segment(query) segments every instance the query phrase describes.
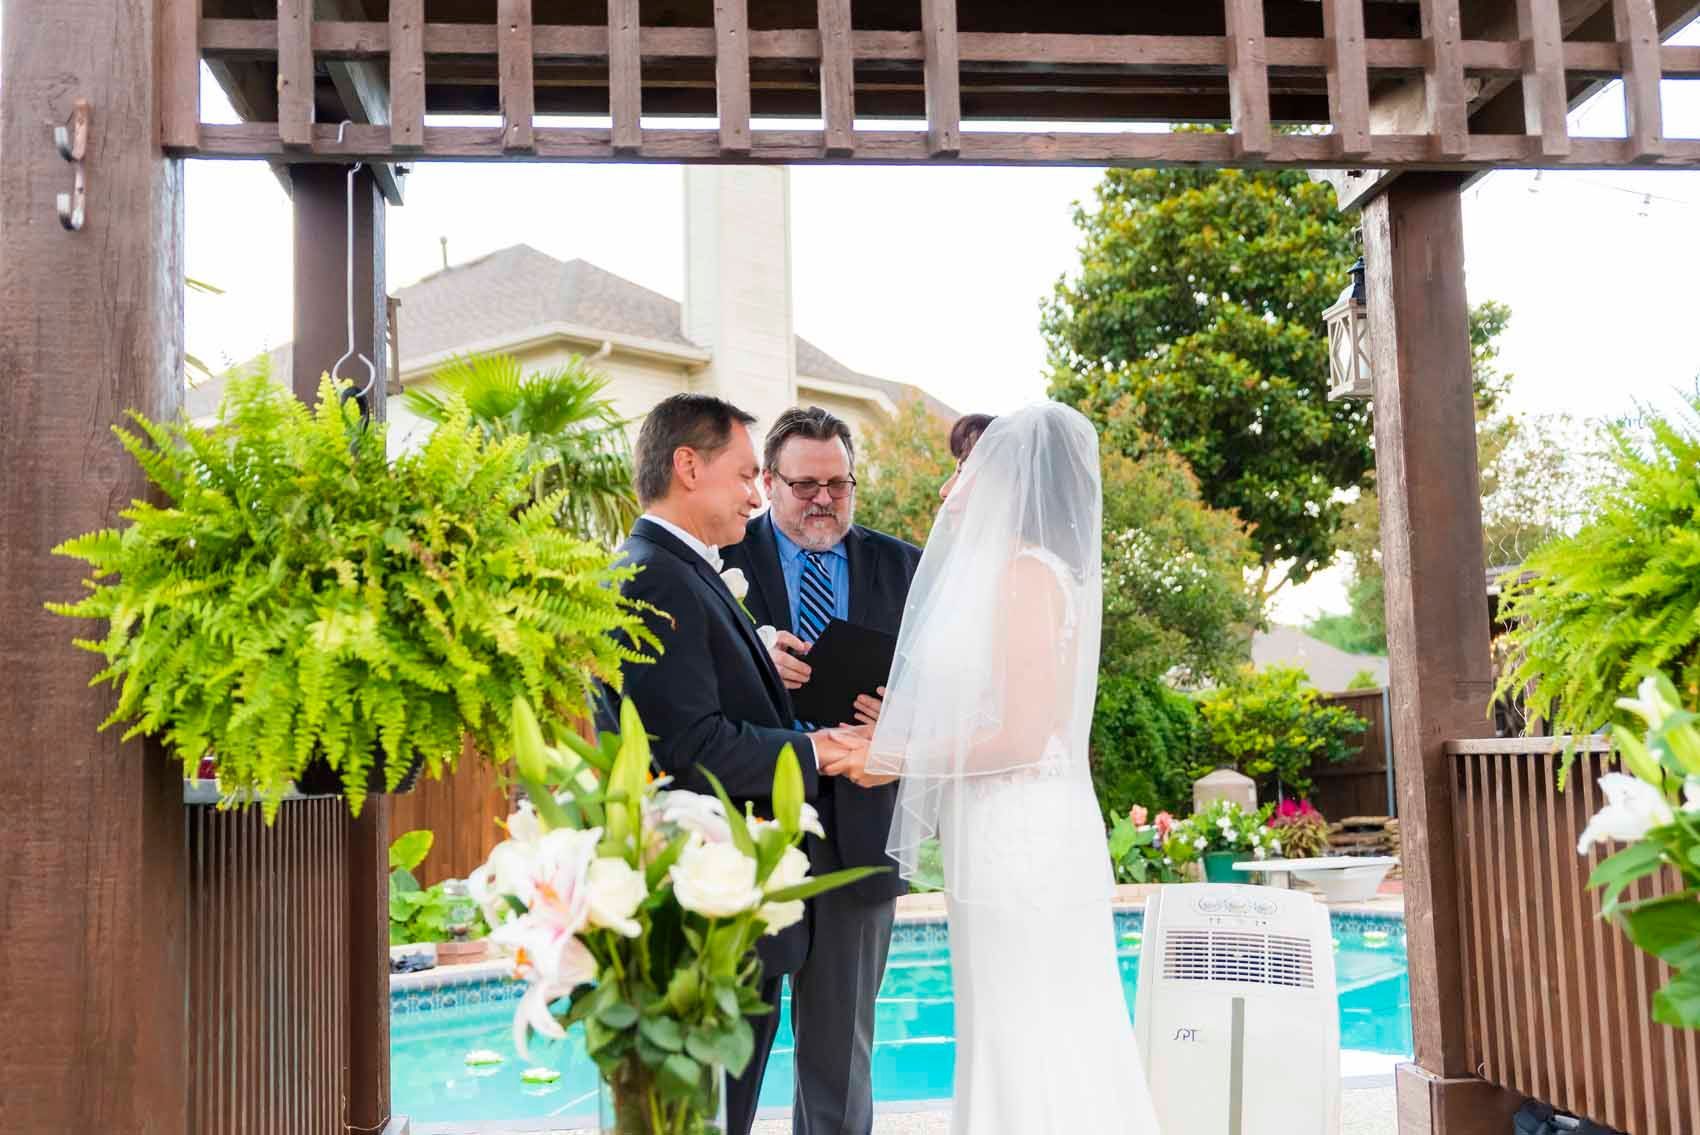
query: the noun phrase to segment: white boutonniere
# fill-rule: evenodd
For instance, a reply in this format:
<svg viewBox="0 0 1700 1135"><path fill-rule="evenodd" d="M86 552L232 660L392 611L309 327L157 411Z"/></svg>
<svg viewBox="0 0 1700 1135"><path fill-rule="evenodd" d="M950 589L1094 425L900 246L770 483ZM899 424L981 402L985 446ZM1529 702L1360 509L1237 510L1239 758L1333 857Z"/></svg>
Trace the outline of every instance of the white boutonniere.
<svg viewBox="0 0 1700 1135"><path fill-rule="evenodd" d="M756 621L754 617L750 612L745 602L749 589L748 580L740 568L730 568L720 573L720 578L752 623Z"/></svg>
<svg viewBox="0 0 1700 1135"><path fill-rule="evenodd" d="M766 649L771 652L776 644L778 632L776 627L769 625L762 625L757 627L757 634Z"/></svg>

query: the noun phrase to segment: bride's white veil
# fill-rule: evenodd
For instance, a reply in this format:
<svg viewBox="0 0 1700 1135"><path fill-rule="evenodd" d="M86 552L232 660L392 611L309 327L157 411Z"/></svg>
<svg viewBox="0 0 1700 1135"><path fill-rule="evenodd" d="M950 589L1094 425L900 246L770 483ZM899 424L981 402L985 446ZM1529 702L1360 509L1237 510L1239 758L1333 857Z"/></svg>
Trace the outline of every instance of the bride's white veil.
<svg viewBox="0 0 1700 1135"><path fill-rule="evenodd" d="M901 777L898 805L887 847L905 878L941 885L958 901L993 898L997 873L984 855L944 857L943 868L925 863L924 845L956 814L959 795L977 784L1059 778L1090 786L1087 751L1096 687L1101 618L1101 480L1096 432L1084 416L1062 404L1044 402L995 419L979 438L937 517L911 587L881 716L871 743L868 770ZM1069 819L1024 814L1029 835L1042 840ZM975 836L976 848L1006 841L1017 855L1026 836L1014 831ZM1084 887L1103 894L1109 880L1055 880L1064 891ZM1044 808L1043 794L1034 794L1033 807Z"/></svg>

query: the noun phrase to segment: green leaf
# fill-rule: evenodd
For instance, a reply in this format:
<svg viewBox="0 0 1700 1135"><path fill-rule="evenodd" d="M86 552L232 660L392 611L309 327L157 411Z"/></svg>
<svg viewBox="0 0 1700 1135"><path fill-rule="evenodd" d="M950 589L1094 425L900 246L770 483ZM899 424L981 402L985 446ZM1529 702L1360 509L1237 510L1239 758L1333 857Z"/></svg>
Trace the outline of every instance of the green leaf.
<svg viewBox="0 0 1700 1135"><path fill-rule="evenodd" d="M753 859L757 857L757 851L743 815L734 806L729 796L719 780L712 772L699 766L700 773L709 783L723 806L734 846L745 855Z"/></svg>
<svg viewBox="0 0 1700 1135"><path fill-rule="evenodd" d="M627 1001L621 999L602 1006L595 1012L595 1019L609 1028L615 1030L624 1030L639 1022L639 1014L637 1008Z"/></svg>
<svg viewBox="0 0 1700 1135"><path fill-rule="evenodd" d="M701 982L699 973L693 964L675 970L668 984L664 1000L665 1008L676 1017L684 1017L695 1007L701 992Z"/></svg>
<svg viewBox="0 0 1700 1135"><path fill-rule="evenodd" d="M1653 1014L1655 1020L1670 1027L1691 1030L1700 1029L1700 968L1690 968L1679 973L1656 994L1654 999Z"/></svg>
<svg viewBox="0 0 1700 1135"><path fill-rule="evenodd" d="M787 834L781 827L765 827L757 839L757 885L765 884L784 855L794 844L797 837L793 834Z"/></svg>
<svg viewBox="0 0 1700 1135"><path fill-rule="evenodd" d="M639 1030L644 1039L658 1048L670 1053L682 1051L684 1046L684 1035L677 1020L668 1016L644 1016L639 1021Z"/></svg>
<svg viewBox="0 0 1700 1135"><path fill-rule="evenodd" d="M664 1096L673 1099L689 1099L699 1091L703 1082L703 1067L694 1060L681 1052L669 1055L661 1065L658 1084Z"/></svg>
<svg viewBox="0 0 1700 1135"><path fill-rule="evenodd" d="M1645 905L1624 913L1622 917L1628 934L1637 947L1660 958L1674 969L1685 970L1692 968L1700 973L1700 902L1689 896Z"/></svg>
<svg viewBox="0 0 1700 1135"><path fill-rule="evenodd" d="M675 837L650 864L646 869L646 883L648 891L653 895L657 892L672 866L676 863L689 843L689 834L682 834Z"/></svg>
<svg viewBox="0 0 1700 1135"><path fill-rule="evenodd" d="M392 842L389 849L389 864L391 868L410 872L417 868L432 848L434 840L433 831L426 829L415 829L405 833Z"/></svg>
<svg viewBox="0 0 1700 1135"><path fill-rule="evenodd" d="M1616 910L1620 894L1636 881L1658 870L1662 863L1662 852L1658 844L1651 841L1640 841L1614 854L1599 864L1591 874L1588 883L1591 888L1606 887L1602 900L1602 912L1608 915Z"/></svg>
<svg viewBox="0 0 1700 1135"><path fill-rule="evenodd" d="M796 886L780 889L767 896L767 901L775 903L805 900L875 875L886 873L888 869L883 867L861 867L842 870L811 878Z"/></svg>
<svg viewBox="0 0 1700 1135"><path fill-rule="evenodd" d="M740 1005L740 992L737 986L728 982L716 982L713 991L715 1003L724 1018L729 1022L740 1020L743 1015Z"/></svg>
<svg viewBox="0 0 1700 1135"><path fill-rule="evenodd" d="M799 761L794 748L791 744L785 744L780 751L776 761L773 783L772 798L776 820L785 834L794 838L800 834L801 810L804 799L805 786Z"/></svg>
<svg viewBox="0 0 1700 1135"><path fill-rule="evenodd" d="M754 1045L754 1031L742 1016L734 1018L729 1026L717 1029L693 1029L686 1041L686 1052L704 1065L721 1066L732 1078L741 1075L753 1055Z"/></svg>

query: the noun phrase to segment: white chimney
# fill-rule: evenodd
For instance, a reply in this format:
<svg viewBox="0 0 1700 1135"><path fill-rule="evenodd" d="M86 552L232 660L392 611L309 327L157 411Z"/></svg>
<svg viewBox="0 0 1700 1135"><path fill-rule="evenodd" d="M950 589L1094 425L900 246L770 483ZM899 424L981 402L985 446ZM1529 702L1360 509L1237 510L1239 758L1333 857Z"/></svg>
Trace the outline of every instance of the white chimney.
<svg viewBox="0 0 1700 1135"><path fill-rule="evenodd" d="M789 170L779 166L689 166L685 167L686 265L682 331L690 340L712 351L712 363L693 381L693 389L720 395L759 417L756 441L778 414L796 402L796 363L791 297Z"/></svg>

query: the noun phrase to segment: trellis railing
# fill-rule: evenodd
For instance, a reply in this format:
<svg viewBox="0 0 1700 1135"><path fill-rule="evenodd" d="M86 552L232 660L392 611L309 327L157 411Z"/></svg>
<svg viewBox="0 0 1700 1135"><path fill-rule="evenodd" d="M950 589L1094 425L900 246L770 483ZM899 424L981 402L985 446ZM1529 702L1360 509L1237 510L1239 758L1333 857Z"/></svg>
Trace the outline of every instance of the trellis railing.
<svg viewBox="0 0 1700 1135"><path fill-rule="evenodd" d="M1559 0L1515 0L1494 37L1464 39L1459 0L1421 0L1421 37L1375 39L1366 34L1364 0L1322 0L1323 36L1267 35L1263 0L1223 0L1223 35L1105 35L959 31L956 0L920 0L921 26L913 31L855 31L849 0L819 0L814 26L779 30L751 28L744 0L715 0L713 27L641 27L639 0L608 0L605 26L534 23L532 0L494 0L493 23L426 23L423 0L389 0L387 21L315 21L312 0L277 0L277 19L201 19L203 0L161 0L162 142L174 154L280 161L431 160L918 162L1249 165L1458 170L1497 167L1692 167L1700 164L1700 140L1664 137L1661 78L1700 78L1700 47L1662 46L1656 0L1609 0L1611 39L1565 40ZM1000 131L965 129L963 76L996 72L1016 89L1085 69L1114 82L1226 83L1229 133ZM276 61L276 122L201 123L198 81L201 58L228 63ZM641 118L646 68L680 62L713 63L715 130L646 127ZM340 125L312 121L315 61L388 61L387 119ZM499 92L500 124L489 126L427 124L427 66L494 60L489 80ZM857 127L858 67L918 66L924 81L925 131ZM751 122L752 66L800 68L819 92L819 129L756 129ZM583 63L575 83L607 86L607 125L540 125L535 122L537 64ZM1577 85L1624 80L1628 128L1624 138L1572 138L1565 118ZM1325 78L1327 112L1309 132L1278 131L1271 101L1271 76ZM1520 83L1525 117L1521 133L1474 132L1471 103ZM1402 92L1421 109L1419 131L1377 122L1378 110Z"/></svg>
<svg viewBox="0 0 1700 1135"><path fill-rule="evenodd" d="M1588 820L1602 803L1596 784L1610 754L1604 738L1582 742L1567 791L1557 790L1556 775L1562 738L1472 740L1452 743L1461 941L1468 1000L1468 1050L1482 1078L1636 1135L1690 1135L1700 1127L1700 1037L1652 1022L1651 996L1670 975L1662 963L1638 951L1614 925L1599 918L1599 895L1585 886L1592 869L1614 848L1600 846L1584 859L1576 847ZM1663 893L1647 883L1637 897Z"/></svg>

